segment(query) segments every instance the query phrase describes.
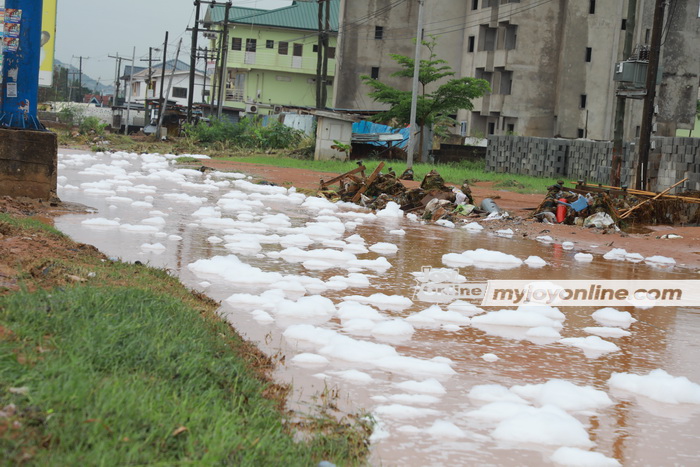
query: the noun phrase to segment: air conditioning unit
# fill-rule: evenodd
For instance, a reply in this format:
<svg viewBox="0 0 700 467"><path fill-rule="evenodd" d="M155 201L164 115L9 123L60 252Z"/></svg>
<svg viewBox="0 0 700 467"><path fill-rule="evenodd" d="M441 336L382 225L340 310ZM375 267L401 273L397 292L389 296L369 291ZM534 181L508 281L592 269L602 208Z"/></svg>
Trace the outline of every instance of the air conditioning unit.
<svg viewBox="0 0 700 467"><path fill-rule="evenodd" d="M245 112L250 114L254 114L258 113L258 106L255 104L246 104L245 111Z"/></svg>
<svg viewBox="0 0 700 467"><path fill-rule="evenodd" d="M274 113L280 113L282 110L282 106L278 105L276 105L273 107Z"/></svg>

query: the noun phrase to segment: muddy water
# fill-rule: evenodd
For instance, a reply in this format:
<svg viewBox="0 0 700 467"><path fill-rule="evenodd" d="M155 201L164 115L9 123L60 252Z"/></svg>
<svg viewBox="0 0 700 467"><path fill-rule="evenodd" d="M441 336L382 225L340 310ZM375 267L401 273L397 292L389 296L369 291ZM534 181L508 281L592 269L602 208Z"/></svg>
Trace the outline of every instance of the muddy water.
<svg viewBox="0 0 700 467"><path fill-rule="evenodd" d="M470 388L482 384L539 384L551 379L562 379L608 392L607 380L615 372L643 374L658 368L699 383L700 309L660 307L649 309L626 308L639 320L630 327L631 335L613 340L622 350L590 359L581 350L553 342L524 338L520 329L503 326L479 329L471 326L456 328L418 328L410 338L383 340L368 336L362 338L392 345L402 355L429 360L439 356L451 360L455 376L436 376L447 391L434 402L405 404L432 410L415 417L381 416L383 436L376 436L370 461L374 465L546 465L557 446L502 444L489 435L493 427L466 414L482 405L469 399ZM415 282L411 274L424 266L443 267L442 254L480 248L502 251L524 259L532 254L542 257L549 265L538 270L523 266L508 270L463 268L459 271L470 280L509 279L695 279L696 273L677 269L665 272L640 263L607 261L597 255L591 263L579 263L572 258L578 249L567 251L557 244L542 244L516 236L510 239L456 229L422 225L405 220L391 221L369 220L347 234L358 233L370 244L389 241L399 246L398 254L386 256L393 267L382 273L370 272L370 287L323 294L336 301L349 294L368 296L377 292L412 297ZM85 227L81 222L89 217L118 218L120 223L138 224L151 210L107 201L103 195L90 194L81 189L59 189L59 196L66 201L78 202L94 207L97 212L89 215L69 215L56 219L55 226L78 241L93 244L108 255L167 268L189 286L202 289L201 282L186 267L195 260L231 254L220 244L211 244L206 238L220 234L194 224L191 214L198 206L174 203L159 195L183 190L167 181L145 183L156 188L151 208L169 214L159 234L136 234L108 228ZM664 404L617 394L611 407L575 416L586 425L589 437L596 445L591 449L628 465L697 465L700 441L700 406ZM259 324L249 312L223 302L221 311L243 335L259 344L266 352L285 356L277 372L280 379L295 386L290 405L303 411L313 406L319 393L338 388L339 406L346 412L368 411L392 403L385 399L405 392L393 384L411 379L424 380L426 376L382 371L369 364L357 364L336 359L323 366L301 366L290 362L297 353L314 350L287 342L282 335L288 323ZM336 268L321 272L307 271L300 264L264 257L244 256L240 259L264 270L326 278L347 272ZM583 327L598 325L590 316L594 309L563 307L566 318L561 337L584 337ZM110 177L80 174L81 169L101 161L88 161L85 166L61 168L63 186L97 181ZM285 212L297 226L314 218L309 212L286 203L266 203L267 213ZM212 284L204 290L213 298L222 301L241 290L207 277ZM352 369L363 371L373 378L368 382L347 381L334 372ZM448 421L461 429L460 436L428 430L437 421ZM416 300L410 308L401 312L384 312L402 318L431 306ZM223 189L216 193L185 192L209 199L203 205L214 205L219 196L231 189ZM140 245L159 242L167 246L163 253L145 252ZM334 319L318 326L339 330L339 323ZM389 229L404 228L406 236L389 235ZM500 359L489 363L481 357L491 352ZM279 245L263 245L263 253L280 249ZM167 235L180 235L182 241L167 242ZM380 255L369 253L358 257L374 258ZM134 201L145 198L131 194ZM253 288L245 292L263 292Z"/></svg>

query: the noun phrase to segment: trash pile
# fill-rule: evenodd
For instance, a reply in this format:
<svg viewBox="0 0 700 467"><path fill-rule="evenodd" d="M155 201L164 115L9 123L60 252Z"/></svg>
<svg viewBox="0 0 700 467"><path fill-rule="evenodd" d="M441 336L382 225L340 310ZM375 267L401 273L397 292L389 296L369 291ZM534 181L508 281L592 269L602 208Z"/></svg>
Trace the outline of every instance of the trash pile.
<svg viewBox="0 0 700 467"><path fill-rule="evenodd" d="M616 228L620 218L618 210L610 197L607 193L588 193L584 194L570 190L565 190L563 181L558 181L558 183L548 187L546 197L533 213L534 219L547 224L564 224L607 229L608 228Z"/></svg>
<svg viewBox="0 0 700 467"><path fill-rule="evenodd" d="M383 161L369 177L364 174L366 169L359 160L358 168L327 181L321 180L319 194L331 200L341 200L356 203L374 210L384 209L391 201L398 204L404 212L417 214L425 220L433 221L444 220L453 222L461 217L479 217L502 218L507 216L491 198L484 199L479 207L476 206L468 183L466 179L459 188L446 186L444 179L435 169L426 174L419 187L409 189L401 180L413 180L414 172L408 168L399 178L390 166L385 174L381 171L384 166ZM336 184L338 188L334 190L329 187Z"/></svg>

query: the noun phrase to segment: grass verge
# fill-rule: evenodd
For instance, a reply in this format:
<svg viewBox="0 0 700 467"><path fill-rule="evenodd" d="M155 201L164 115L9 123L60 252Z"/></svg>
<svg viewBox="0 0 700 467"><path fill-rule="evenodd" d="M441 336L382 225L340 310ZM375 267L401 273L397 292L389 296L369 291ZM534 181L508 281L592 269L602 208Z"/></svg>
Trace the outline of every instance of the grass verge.
<svg viewBox="0 0 700 467"><path fill-rule="evenodd" d="M11 266L22 287L18 292L0 288L0 456L5 462L45 465L108 464L112 465L143 464L312 465L324 459L341 464L356 464L365 456L368 425L356 419L336 420L324 413L308 418L303 442L296 440L289 417L280 410L286 389L266 379L273 363L239 336L214 314L218 304L191 292L163 270L108 261L95 249L83 248L61 235L29 222L4 215L0 219L3 240L19 239L28 243L26 254L18 253L10 264L0 260L4 275Z"/></svg>
<svg viewBox="0 0 700 467"><path fill-rule="evenodd" d="M447 183L460 184L466 179L471 183L481 181L494 182L494 187L522 193L546 193L546 187L556 183L556 179L535 177L531 176L514 174L486 172L484 162L472 162L467 161L457 164L439 164L417 163L413 165L415 180L421 180L431 170L436 169ZM344 173L357 167L355 161L327 161L305 160L282 156L255 155L251 156L222 157L217 159L221 160L259 164L290 168L295 168L334 173ZM385 173L389 166L399 175L406 169L406 164L401 161L385 161ZM369 172L373 171L381 161L375 160L363 161Z"/></svg>

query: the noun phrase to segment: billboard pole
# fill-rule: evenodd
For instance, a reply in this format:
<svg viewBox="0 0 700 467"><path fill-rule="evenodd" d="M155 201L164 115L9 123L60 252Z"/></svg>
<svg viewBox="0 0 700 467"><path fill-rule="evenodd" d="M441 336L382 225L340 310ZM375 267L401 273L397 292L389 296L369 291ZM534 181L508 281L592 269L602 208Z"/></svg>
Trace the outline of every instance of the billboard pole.
<svg viewBox="0 0 700 467"><path fill-rule="evenodd" d="M40 130L46 130L37 118L37 108L41 41L43 0L5 0L5 38L4 51L2 57L2 103L0 107L0 126L7 128L14 128Z"/></svg>

